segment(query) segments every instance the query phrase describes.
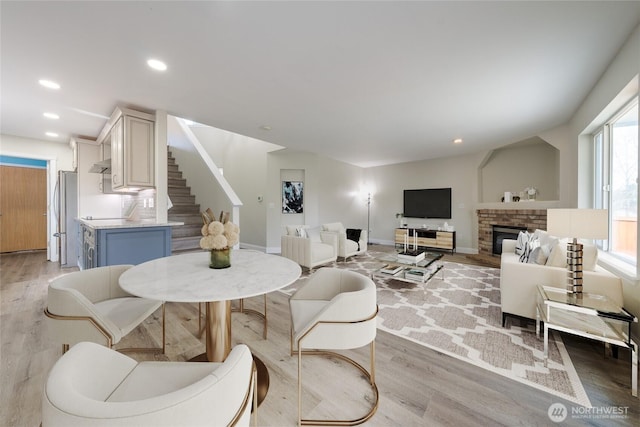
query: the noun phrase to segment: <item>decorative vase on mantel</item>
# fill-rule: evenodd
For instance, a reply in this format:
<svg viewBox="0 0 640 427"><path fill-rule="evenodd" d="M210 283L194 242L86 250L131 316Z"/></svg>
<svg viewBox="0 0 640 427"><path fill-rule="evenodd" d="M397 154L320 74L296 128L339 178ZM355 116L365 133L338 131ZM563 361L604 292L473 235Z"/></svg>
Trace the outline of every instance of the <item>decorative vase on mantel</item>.
<svg viewBox="0 0 640 427"><path fill-rule="evenodd" d="M217 249L219 250L214 249L210 250L210 262L209 267L213 269L222 269L230 267L231 248L226 248L224 249Z"/></svg>

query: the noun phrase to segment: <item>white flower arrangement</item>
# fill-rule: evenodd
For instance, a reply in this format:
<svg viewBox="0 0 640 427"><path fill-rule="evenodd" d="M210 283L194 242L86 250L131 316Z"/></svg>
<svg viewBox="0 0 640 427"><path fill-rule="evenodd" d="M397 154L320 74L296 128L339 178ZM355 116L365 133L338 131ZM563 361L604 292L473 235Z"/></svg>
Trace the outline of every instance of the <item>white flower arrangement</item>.
<svg viewBox="0 0 640 427"><path fill-rule="evenodd" d="M201 233L203 236L200 241L200 248L208 250L222 250L227 249L237 244L239 240L239 227L228 220L230 214L221 212L219 220L215 220L210 209L202 214L204 224L201 229Z"/></svg>

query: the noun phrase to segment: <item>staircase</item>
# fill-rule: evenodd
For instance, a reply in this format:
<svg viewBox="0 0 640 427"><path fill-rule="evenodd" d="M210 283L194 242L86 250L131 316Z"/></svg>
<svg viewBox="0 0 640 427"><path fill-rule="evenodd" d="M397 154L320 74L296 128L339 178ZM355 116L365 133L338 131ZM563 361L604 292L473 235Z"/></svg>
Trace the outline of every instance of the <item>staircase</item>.
<svg viewBox="0 0 640 427"><path fill-rule="evenodd" d="M191 195L190 187L187 186L184 178L170 151L168 153L168 195L173 205L168 211L168 220L181 222L185 225L172 227L172 253L178 253L187 251L200 250L199 242L201 238L201 228L203 224L200 212L200 205L195 203L195 196Z"/></svg>

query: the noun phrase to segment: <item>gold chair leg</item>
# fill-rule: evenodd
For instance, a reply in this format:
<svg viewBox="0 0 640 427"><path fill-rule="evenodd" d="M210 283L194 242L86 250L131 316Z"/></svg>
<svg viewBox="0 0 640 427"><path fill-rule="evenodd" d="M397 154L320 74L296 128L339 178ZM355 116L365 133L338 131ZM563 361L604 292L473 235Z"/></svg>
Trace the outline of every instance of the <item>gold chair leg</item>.
<svg viewBox="0 0 640 427"><path fill-rule="evenodd" d="M165 308L165 304L163 301L162 308L162 354L165 354L166 350L166 333Z"/></svg>
<svg viewBox="0 0 640 427"><path fill-rule="evenodd" d="M253 371L253 405L254 423L254 427L258 427L258 386L257 371L255 368Z"/></svg>
<svg viewBox="0 0 640 427"><path fill-rule="evenodd" d="M375 380L375 340L370 343L370 372L354 360L342 354L330 351L308 350L301 350L299 341L297 350L298 356L298 425L335 426L352 426L361 424L367 421L374 415L377 410L379 402L379 392ZM374 394L374 401L371 408L368 413L357 419L347 420L338 419L334 420L306 419L302 418L302 355L320 355L330 357L336 357L350 364L358 369L369 381L372 390Z"/></svg>
<svg viewBox="0 0 640 427"><path fill-rule="evenodd" d="M146 347L142 348L122 348L114 349L114 344L111 336L104 327L103 327L90 317L86 316L63 316L54 314L49 312L48 308L43 309L45 316L52 319L61 320L67 320L84 321L88 322L102 334L105 340L104 345L117 351L122 353L137 352L148 352L165 354L166 346L166 339L165 304L163 301L162 308L162 348L150 348ZM65 354L69 349L69 344L62 344L62 353Z"/></svg>
<svg viewBox="0 0 640 427"><path fill-rule="evenodd" d="M263 297L264 305L264 309L263 313L256 310L244 308L244 299L239 299L239 308L235 309L232 309L232 312L236 312L252 314L258 316L264 320L263 331L263 339L267 339L268 322L267 313L267 294L264 294Z"/></svg>
<svg viewBox="0 0 640 427"><path fill-rule="evenodd" d="M298 342L298 348L297 352L298 358L298 426L302 426L302 414L301 416L302 408L302 353Z"/></svg>
<svg viewBox="0 0 640 427"><path fill-rule="evenodd" d="M202 312L202 304L200 301L198 304L198 336L197 334L198 339L201 339L205 330L205 325L202 324L203 315Z"/></svg>

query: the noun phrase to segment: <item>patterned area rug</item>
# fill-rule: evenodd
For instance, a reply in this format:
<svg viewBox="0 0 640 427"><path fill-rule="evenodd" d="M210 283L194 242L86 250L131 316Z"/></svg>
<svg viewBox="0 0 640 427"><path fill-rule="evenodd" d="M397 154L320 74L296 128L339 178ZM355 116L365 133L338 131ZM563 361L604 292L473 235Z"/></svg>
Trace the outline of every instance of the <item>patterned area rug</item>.
<svg viewBox="0 0 640 427"><path fill-rule="evenodd" d="M464 361L584 406L592 407L559 335L550 334L548 367L544 367L542 340L537 338L533 324L526 328L513 325L502 328L501 323L499 269L447 262L443 262L444 268L426 284L409 283L392 279L374 279L377 285L379 310L378 328ZM383 264L375 259L377 253L370 251L366 254L332 265L368 275ZM307 280L309 274L306 270L298 281L282 291L290 295Z"/></svg>

